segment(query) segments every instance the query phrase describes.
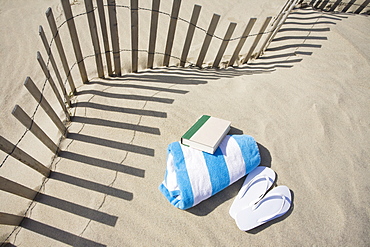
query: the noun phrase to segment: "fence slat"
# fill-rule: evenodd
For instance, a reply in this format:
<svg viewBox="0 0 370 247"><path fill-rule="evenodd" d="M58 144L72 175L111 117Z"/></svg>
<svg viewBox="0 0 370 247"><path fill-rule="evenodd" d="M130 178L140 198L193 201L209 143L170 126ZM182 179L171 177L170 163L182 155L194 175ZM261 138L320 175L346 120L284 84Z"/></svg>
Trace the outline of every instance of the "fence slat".
<svg viewBox="0 0 370 247"><path fill-rule="evenodd" d="M239 60L239 54L247 38L255 23L257 19L258 18L250 18L250 19L243 33L241 38L238 43L230 60L228 66L233 66L233 65L238 58Z"/></svg>
<svg viewBox="0 0 370 247"><path fill-rule="evenodd" d="M361 14L360 13L370 2L370 0L365 0L367 1L364 1L360 7L353 13L357 14Z"/></svg>
<svg viewBox="0 0 370 247"><path fill-rule="evenodd" d="M132 72L134 72L134 73L138 71L138 0L131 0L130 4L131 6L131 39L132 53L131 51L132 59Z"/></svg>
<svg viewBox="0 0 370 247"><path fill-rule="evenodd" d="M85 7L87 14L88 21L90 32L91 37L95 55L95 58L98 75L100 78L104 77L103 62L102 64L101 52L98 35L96 22L93 5L92 0L85 0Z"/></svg>
<svg viewBox="0 0 370 247"><path fill-rule="evenodd" d="M322 2L322 0L320 0L316 2L314 6L315 9L317 9Z"/></svg>
<svg viewBox="0 0 370 247"><path fill-rule="evenodd" d="M118 31L117 17L115 0L108 0L108 6L109 22L110 28L111 38L113 53L114 67L114 71L116 76L121 76L121 70L120 53L120 49Z"/></svg>
<svg viewBox="0 0 370 247"><path fill-rule="evenodd" d="M0 224L5 225L17 226L20 225L23 219L23 217L21 216L10 214L2 212L0 212Z"/></svg>
<svg viewBox="0 0 370 247"><path fill-rule="evenodd" d="M160 0L153 0L152 3L151 23L150 30L149 45L148 52L148 56L147 67L151 69L152 67L153 69L155 51L156 39L157 35L158 19L159 12Z"/></svg>
<svg viewBox="0 0 370 247"><path fill-rule="evenodd" d="M337 0L332 6L329 10L330 12L335 10L337 6L341 3L342 0Z"/></svg>
<svg viewBox="0 0 370 247"><path fill-rule="evenodd" d="M59 152L59 148L57 146L45 133L23 110L20 106L16 105L12 111L12 115L14 116L28 129L46 146L54 153L58 153Z"/></svg>
<svg viewBox="0 0 370 247"><path fill-rule="evenodd" d="M319 5L319 9L322 9L328 4L329 0L324 0L320 6Z"/></svg>
<svg viewBox="0 0 370 247"><path fill-rule="evenodd" d="M186 62L189 51L194 34L195 29L199 16L201 10L201 6L199 5L194 5L192 14L188 29L184 45L180 61L180 66L183 67L184 67Z"/></svg>
<svg viewBox="0 0 370 247"><path fill-rule="evenodd" d="M109 42L108 38L107 27L106 22L104 9L103 0L97 0L97 4L99 17L101 30L103 39L104 49L106 59L106 63L108 72L108 75L111 76L113 75L112 68L111 58L110 53Z"/></svg>
<svg viewBox="0 0 370 247"><path fill-rule="evenodd" d="M46 177L48 177L50 173L50 169L46 167L32 157L21 149L17 147L7 140L4 137L0 136L0 149L14 158L38 172L45 176Z"/></svg>
<svg viewBox="0 0 370 247"><path fill-rule="evenodd" d="M49 8L46 13L47 19L57 48L59 56L61 60L63 67L64 70L69 83L72 94L76 94L76 88L71 74L69 70L69 66L67 60L64 50L55 21L52 10L53 9Z"/></svg>
<svg viewBox="0 0 370 247"><path fill-rule="evenodd" d="M70 115L67 108L63 101L63 100L60 95L53 79L51 76L50 72L47 67L42 57L40 52L37 52L37 59L52 89L54 93L58 100L58 101L66 115L67 122L68 121L70 121Z"/></svg>
<svg viewBox="0 0 370 247"><path fill-rule="evenodd" d="M209 47L211 40L213 36L219 20L220 19L220 15L215 14L214 13L212 18L208 29L199 55L197 60L196 65L197 67L201 68L205 57Z"/></svg>
<svg viewBox="0 0 370 247"><path fill-rule="evenodd" d="M87 74L84 62L84 58L83 58L76 28L73 15L72 13L71 6L69 0L61 0L62 5L67 23L74 51L77 64L80 72L81 78L83 83L87 82L88 80Z"/></svg>
<svg viewBox="0 0 370 247"><path fill-rule="evenodd" d="M213 67L217 68L218 66L219 68L219 63L220 63L226 49L232 35L235 29L237 24L231 22L229 25L229 26L222 42L220 47L213 64Z"/></svg>
<svg viewBox="0 0 370 247"><path fill-rule="evenodd" d="M351 0L342 11L343 12L347 12L352 5L357 1L355 0Z"/></svg>
<svg viewBox="0 0 370 247"><path fill-rule="evenodd" d="M49 58L56 76L60 87L64 96L65 99L69 107L71 107L71 102L63 82L57 66L52 52L49 46L49 44L44 32L42 26L39 26L39 34L43 43Z"/></svg>
<svg viewBox="0 0 370 247"><path fill-rule="evenodd" d="M253 52L256 47L269 23L272 18L273 17L267 17L265 21L257 35L248 53L244 59L242 60L242 64L247 63L251 57Z"/></svg>
<svg viewBox="0 0 370 247"><path fill-rule="evenodd" d="M280 15L275 23L274 27L271 30L265 41L261 47L260 51L258 52L257 57L261 56L272 41L280 29L281 27L285 22L288 16L295 6L297 4L298 0L293 0L290 5L287 5L287 9Z"/></svg>
<svg viewBox="0 0 370 247"><path fill-rule="evenodd" d="M27 187L15 182L8 179L0 176L0 190L5 191L12 194L31 200L33 200L35 197L37 193L38 192Z"/></svg>
<svg viewBox="0 0 370 247"><path fill-rule="evenodd" d="M58 116L55 112L42 94L38 89L30 77L27 77L24 83L24 85L31 94L44 110L60 131L62 135L66 137L68 133L67 129Z"/></svg>
<svg viewBox="0 0 370 247"><path fill-rule="evenodd" d="M178 17L181 1L182 0L174 0L173 3L171 14L171 17L168 31L167 40L165 49L165 53L163 62L163 66L164 66L168 67L169 65L170 58L173 44L175 33Z"/></svg>

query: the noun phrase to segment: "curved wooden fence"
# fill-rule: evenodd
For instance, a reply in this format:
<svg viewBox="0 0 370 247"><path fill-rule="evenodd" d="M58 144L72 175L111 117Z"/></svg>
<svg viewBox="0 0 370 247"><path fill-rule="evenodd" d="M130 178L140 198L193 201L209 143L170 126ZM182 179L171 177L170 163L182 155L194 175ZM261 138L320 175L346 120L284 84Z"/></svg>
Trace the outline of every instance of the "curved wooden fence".
<svg viewBox="0 0 370 247"><path fill-rule="evenodd" d="M128 50L131 54L131 73L139 72L139 53L147 54L146 68L151 69L156 67L154 62L156 56L163 56L163 61L159 67L177 66L182 67L196 67L200 68L207 66L215 68L235 66L242 66L252 59L262 55L288 16L299 0L288 0L276 17L268 17L262 21L257 33L251 34L251 30L258 19L250 18L242 33L233 38L234 31L237 23L230 22L224 37L215 36L215 31L221 16L214 13L207 29L197 26L202 6L194 5L190 20L179 18L179 12L181 5L181 0L173 0L171 13L160 12L160 0L153 0L151 9L140 7L138 0L130 0L130 6L119 5L115 0L95 0L84 0L85 12L78 16L85 16L91 39L93 54L83 55L75 20L78 15L73 15L69 0L61 0L65 19L58 27L51 7L46 11L46 15L52 39L48 41L43 27L39 26L39 34L43 45L48 56L45 61L40 52L37 53L37 59L46 79L42 89L38 88L30 77L26 78L24 85L37 103L34 113L30 117L18 104L14 108L12 113L26 129L16 144L12 143L0 135L0 149L7 154L4 160L0 163L0 167L7 163L8 157L13 157L47 178L51 173L50 164L43 164L18 146L27 132L31 132L35 137L57 156L60 149L59 145L52 140L33 119L40 106L58 129L62 138L68 136L67 123L72 121L70 112L72 107L71 98L77 91L75 81L71 72L77 66L81 80L84 84L89 81L85 60L94 56L96 77L122 76L121 53ZM37 192L4 177L0 177L0 190L31 200L36 196ZM150 28L147 32L148 49L139 49L139 30L144 27L139 26L139 11L150 11ZM193 60L189 59L188 55L192 45L196 28L203 32L204 38L198 56ZM50 86L58 102L64 113L64 119L60 118L46 98L43 92L46 85ZM0 224L18 226L24 217L0 211ZM219 39L221 43L211 65L205 65L204 61L213 39ZM174 43L178 21L187 23L186 37L183 44ZM62 42L66 41L66 37L61 37L60 29L67 24L72 50L66 50ZM161 26L159 15L170 16L168 28L166 33L158 33L158 26ZM121 19L130 20L130 35L119 33L119 27ZM165 53L156 50L159 35L165 37ZM131 49L121 49L120 44L125 36L130 36ZM130 17L117 15L117 8L130 9ZM230 41L237 41L232 53L224 55ZM247 39L253 39L245 54L240 54ZM172 51L174 46L180 46L181 53L174 55ZM75 61L72 65L68 62L67 57L74 56ZM178 60L175 64L171 63L171 59ZM230 59L225 59L226 55Z"/></svg>

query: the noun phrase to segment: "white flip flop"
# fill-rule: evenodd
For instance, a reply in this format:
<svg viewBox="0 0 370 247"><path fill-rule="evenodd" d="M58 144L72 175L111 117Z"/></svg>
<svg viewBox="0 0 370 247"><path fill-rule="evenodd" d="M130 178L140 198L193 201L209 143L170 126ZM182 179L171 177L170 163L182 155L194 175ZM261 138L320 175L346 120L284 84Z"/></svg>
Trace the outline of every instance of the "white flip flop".
<svg viewBox="0 0 370 247"><path fill-rule="evenodd" d="M247 231L283 215L288 211L291 205L291 193L288 187L284 186L278 186L267 193L264 198L255 204L240 211L236 216L236 223L240 230Z"/></svg>
<svg viewBox="0 0 370 247"><path fill-rule="evenodd" d="M262 166L258 166L253 171L248 174L239 192L231 206L229 212L230 216L235 219L237 213L243 209L247 207L252 205L260 200L272 186L275 180L276 176L275 172L270 168Z"/></svg>

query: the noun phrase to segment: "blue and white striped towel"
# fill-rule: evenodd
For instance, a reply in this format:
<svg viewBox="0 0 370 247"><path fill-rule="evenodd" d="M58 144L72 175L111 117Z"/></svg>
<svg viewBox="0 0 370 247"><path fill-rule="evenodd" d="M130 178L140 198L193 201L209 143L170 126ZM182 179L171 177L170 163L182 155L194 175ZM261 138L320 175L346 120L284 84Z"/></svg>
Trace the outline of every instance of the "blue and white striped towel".
<svg viewBox="0 0 370 247"><path fill-rule="evenodd" d="M225 188L250 172L260 164L260 156L257 144L252 136L245 135L227 135L216 150L214 154L204 152L182 145L178 142L171 143L168 147L167 166L164 180L159 187L160 190L172 205L181 209L187 209L194 206Z"/></svg>

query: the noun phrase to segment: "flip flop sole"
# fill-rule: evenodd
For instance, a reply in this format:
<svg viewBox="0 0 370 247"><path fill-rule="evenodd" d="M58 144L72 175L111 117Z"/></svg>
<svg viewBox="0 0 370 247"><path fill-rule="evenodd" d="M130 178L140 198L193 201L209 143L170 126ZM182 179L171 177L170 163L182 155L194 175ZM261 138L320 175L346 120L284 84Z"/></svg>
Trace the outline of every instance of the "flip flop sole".
<svg viewBox="0 0 370 247"><path fill-rule="evenodd" d="M267 193L264 198L257 203L238 212L235 219L237 225L240 230L247 231L252 229L267 222L277 218L285 214L289 209L291 205L291 193L288 187L284 186L278 186Z"/></svg>
<svg viewBox="0 0 370 247"><path fill-rule="evenodd" d="M235 219L237 213L243 209L260 200L263 195L270 189L274 182L276 177L275 173L272 169L267 167L260 166L255 168L252 172L248 174L238 194L234 200L230 208L229 213L231 217Z"/></svg>

